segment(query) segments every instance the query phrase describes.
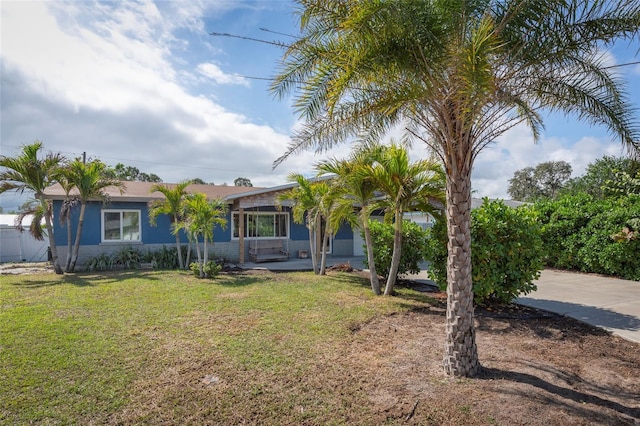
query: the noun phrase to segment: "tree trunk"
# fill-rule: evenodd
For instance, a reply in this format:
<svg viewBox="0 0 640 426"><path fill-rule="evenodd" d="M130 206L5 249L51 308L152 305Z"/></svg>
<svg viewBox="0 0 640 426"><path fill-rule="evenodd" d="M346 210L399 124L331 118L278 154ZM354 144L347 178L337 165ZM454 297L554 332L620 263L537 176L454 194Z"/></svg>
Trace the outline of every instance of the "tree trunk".
<svg viewBox="0 0 640 426"><path fill-rule="evenodd" d="M208 239L205 234L204 238L203 249L203 261L201 267L200 277L202 278L206 278L207 276L204 270L205 267L208 262Z"/></svg>
<svg viewBox="0 0 640 426"><path fill-rule="evenodd" d="M86 203L83 201L81 205L76 235L73 248L73 252L70 265L68 271L73 272L78 258L81 234L82 232L84 217L86 208Z"/></svg>
<svg viewBox="0 0 640 426"><path fill-rule="evenodd" d="M448 236L447 289L446 341L445 346L444 367L447 375L455 377L463 376L468 377L474 376L478 371L480 366L478 358L475 337L471 260L470 212L471 208L471 169L461 172L450 166L448 172L446 191L447 203L447 211L446 215Z"/></svg>
<svg viewBox="0 0 640 426"><path fill-rule="evenodd" d="M313 270L316 275L318 272L317 263L317 259L315 247L315 237L314 239L315 233L313 227L309 225L312 222L308 222L309 238L310 246L310 250L312 265ZM309 221L309 218L306 219Z"/></svg>
<svg viewBox="0 0 640 426"><path fill-rule="evenodd" d="M385 289L384 295L392 295L397 277L401 257L402 241L402 223L403 219L401 211L396 211L395 214L394 233L394 237L392 257L390 269Z"/></svg>
<svg viewBox="0 0 640 426"><path fill-rule="evenodd" d="M177 254L179 263L179 267L181 270L185 268L184 262L183 255L182 257L181 247L179 234L179 230L176 230L176 242Z"/></svg>
<svg viewBox="0 0 640 426"><path fill-rule="evenodd" d="M70 266L72 254L72 232L71 213L69 212L66 217L67 237L67 256L64 270L68 272L70 271Z"/></svg>
<svg viewBox="0 0 640 426"><path fill-rule="evenodd" d="M327 219L324 232L322 237L321 252L321 263L320 268L319 275L326 275L326 265L327 253L329 234L329 223Z"/></svg>
<svg viewBox="0 0 640 426"><path fill-rule="evenodd" d="M186 258L185 269L189 267L190 265L191 247L191 237L188 236L188 241Z"/></svg>
<svg viewBox="0 0 640 426"><path fill-rule="evenodd" d="M63 274L63 271L59 264L58 259L58 254L53 231L51 216L51 212L48 207L47 202L40 194L38 198L44 211L45 220L49 242L49 247L51 252L52 258L52 263L54 270L56 274Z"/></svg>
<svg viewBox="0 0 640 426"><path fill-rule="evenodd" d="M381 289L379 280L376 269L375 264L373 249L373 244L371 238L371 233L370 228L368 222L369 218L363 216L361 219L365 241L368 262L370 274L370 281L373 292L377 295L381 295Z"/></svg>
<svg viewBox="0 0 640 426"><path fill-rule="evenodd" d="M202 278L203 272L203 268L202 259L200 251L199 246L198 236L196 235L195 241L195 245L197 254L197 258L199 266L199 277Z"/></svg>

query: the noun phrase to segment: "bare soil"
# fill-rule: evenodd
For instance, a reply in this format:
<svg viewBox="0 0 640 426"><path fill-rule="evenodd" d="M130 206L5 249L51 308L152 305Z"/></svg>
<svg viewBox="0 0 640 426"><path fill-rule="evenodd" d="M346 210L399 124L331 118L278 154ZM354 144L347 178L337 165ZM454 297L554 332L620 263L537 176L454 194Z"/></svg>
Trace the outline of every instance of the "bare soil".
<svg viewBox="0 0 640 426"><path fill-rule="evenodd" d="M476 309L477 343L482 369L477 378L456 380L444 379L441 360L444 352L444 315L446 307L446 294L435 294L442 304L428 309L380 318L354 331L354 340L344 349L361 373L364 367L370 377L371 402L377 406L381 416L415 419L416 424L587 425L640 425L640 345L611 335L605 331L568 318L517 305L500 309Z"/></svg>

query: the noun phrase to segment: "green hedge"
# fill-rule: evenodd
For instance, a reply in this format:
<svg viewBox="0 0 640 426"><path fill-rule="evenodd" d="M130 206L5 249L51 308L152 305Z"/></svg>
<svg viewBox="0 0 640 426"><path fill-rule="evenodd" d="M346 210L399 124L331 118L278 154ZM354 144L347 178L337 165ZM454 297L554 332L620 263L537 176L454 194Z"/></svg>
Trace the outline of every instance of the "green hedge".
<svg viewBox="0 0 640 426"><path fill-rule="evenodd" d="M535 212L529 207L510 208L501 201L490 201L486 199L481 207L472 211L471 218L471 236L473 288L475 303L482 305L511 303L519 294L526 294L537 289L533 281L537 279L543 266L544 253L540 227L537 222ZM439 220L432 229L428 243L427 258L431 263L429 275L442 289L446 289L447 236L445 220Z"/></svg>
<svg viewBox="0 0 640 426"><path fill-rule="evenodd" d="M543 239L549 254L546 259L547 266L617 276L625 279L640 280L640 201L640 196L632 194L618 198L601 199L582 193L565 195L554 201L540 201L535 204L543 227Z"/></svg>

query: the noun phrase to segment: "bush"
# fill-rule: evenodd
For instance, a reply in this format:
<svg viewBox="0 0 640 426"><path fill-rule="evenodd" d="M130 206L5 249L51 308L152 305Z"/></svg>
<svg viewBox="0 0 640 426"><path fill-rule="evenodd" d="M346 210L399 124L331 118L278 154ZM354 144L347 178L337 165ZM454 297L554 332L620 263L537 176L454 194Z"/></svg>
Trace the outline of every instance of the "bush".
<svg viewBox="0 0 640 426"><path fill-rule="evenodd" d="M214 261L208 261L204 266L203 271L206 278L215 278L219 274L222 269L222 265L219 264ZM194 262L189 265L190 270L193 272L196 277L200 278L200 263Z"/></svg>
<svg viewBox="0 0 640 426"><path fill-rule="evenodd" d="M625 279L640 280L640 239L635 237L640 221L640 196L631 194L625 197L601 199L580 193L566 195L555 201L538 202L535 206L543 226L543 241L550 255L545 259L548 266L617 276Z"/></svg>
<svg viewBox="0 0 640 426"><path fill-rule="evenodd" d="M424 251L426 244L427 232L418 224L408 221L403 221L403 229L402 250L400 264L398 271L398 275L410 273L415 274L420 272L419 263L424 260ZM377 272L386 279L391 268L391 262L393 250L394 229L392 224L383 223L376 221L369 221L374 252L374 260ZM368 266L368 259L364 258L365 266ZM366 245L364 248L366 253Z"/></svg>
<svg viewBox="0 0 640 426"><path fill-rule="evenodd" d="M510 208L501 201L491 201L485 199L483 205L471 212L471 237L473 288L475 303L482 305L511 303L519 294L527 294L537 288L533 282L539 277L543 264L544 253L540 227L537 222L535 213L531 207ZM447 236L445 220L438 220L431 230L425 257L431 262L429 276L444 290L447 285Z"/></svg>

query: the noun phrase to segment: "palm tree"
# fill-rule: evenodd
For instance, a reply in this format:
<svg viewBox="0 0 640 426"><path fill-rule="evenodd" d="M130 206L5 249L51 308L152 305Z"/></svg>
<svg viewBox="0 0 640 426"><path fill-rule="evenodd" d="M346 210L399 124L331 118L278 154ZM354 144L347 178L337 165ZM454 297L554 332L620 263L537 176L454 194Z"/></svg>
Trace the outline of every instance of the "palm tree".
<svg viewBox="0 0 640 426"><path fill-rule="evenodd" d="M22 222L26 216L33 216L29 226L29 232L32 237L39 241L44 241L45 230L42 226L42 221L44 217L45 213L40 202L37 200L30 200L22 205L19 212L14 221L14 224L20 232L23 232ZM51 214L52 203L47 199L47 207Z"/></svg>
<svg viewBox="0 0 640 426"><path fill-rule="evenodd" d="M317 254L318 221L319 223L321 215L319 208L319 201L316 183L309 180L300 174L292 173L286 178L290 182L296 182L296 186L278 195L278 202L281 204L286 201L291 202L292 215L295 223L306 224L309 233L310 249L312 265L315 274L320 272L318 265Z"/></svg>
<svg viewBox="0 0 640 426"><path fill-rule="evenodd" d="M155 226L157 222L157 217L161 214L165 214L170 216L172 232L175 235L178 260L180 269L184 269L184 262L181 250L180 237L179 233L180 229L179 224L183 210L184 199L187 194L186 188L190 183L190 181L184 181L172 187L164 184L158 184L151 187L150 192L159 192L163 194L165 198L164 200L155 200L149 203L149 220L151 225Z"/></svg>
<svg viewBox="0 0 640 426"><path fill-rule="evenodd" d="M640 155L638 132L633 123L633 113L615 69L608 67L601 49L621 38L637 39L640 32L640 3L636 0L539 0L458 0L446 1L424 0L370 1L347 0L299 0L302 37L288 48L283 57L281 70L272 86L273 93L283 96L295 91L294 108L306 122L293 136L288 151L276 161L276 166L291 154L307 148L326 149L357 135L376 141L393 126L402 125L406 138L422 141L440 157L446 172L446 215L448 234L446 349L444 359L445 373L454 376L473 376L479 369L474 324L470 240L471 174L474 161L482 149L508 130L522 123L530 127L535 138L539 138L543 124L541 112L547 110L576 114L580 119L606 127L634 152Z"/></svg>
<svg viewBox="0 0 640 426"><path fill-rule="evenodd" d="M430 205L430 200L444 203L444 193L445 181L441 166L437 162L424 160L411 163L406 148L393 144L381 149L372 170L372 178L379 190L385 196L381 201L393 218L394 224L394 239L391 265L384 293L386 295L392 295L401 259L402 237L402 227L404 212L413 207L428 212L434 210Z"/></svg>
<svg viewBox="0 0 640 426"><path fill-rule="evenodd" d="M199 193L193 194L188 194L185 198L184 206L183 221L178 224L178 229L185 229L195 241L196 245L196 250L198 257L200 278L205 278L206 275L204 269L208 262L208 241L213 242L214 232L215 225L226 227L227 222L225 218L227 207L224 201L218 199L214 200L208 200L205 194ZM203 240L203 255L201 256L198 240L201 236Z"/></svg>
<svg viewBox="0 0 640 426"><path fill-rule="evenodd" d="M60 154L48 153L43 158L39 158L39 153L43 146L41 142L37 141L29 145L24 145L20 154L15 157L0 156L0 167L4 168L0 173L0 194L9 191L15 191L19 193L26 191L32 191L39 202L45 219L46 226L52 258L52 263L56 274L64 273L58 262L58 255L52 227L52 211L48 204L48 200L44 198L44 190L55 182L55 173L65 157Z"/></svg>
<svg viewBox="0 0 640 426"><path fill-rule="evenodd" d="M335 174L334 184L344 192L345 197L338 197L341 202L345 202L358 209L358 224L362 229L364 236L370 275L371 290L377 295L381 294L380 282L377 274L373 252L373 247L369 223L371 213L377 206L375 202L375 195L377 187L373 179L373 171L372 166L378 146L362 146L353 151L350 157L345 160L332 159L321 162L316 166L320 176L327 174Z"/></svg>
<svg viewBox="0 0 640 426"><path fill-rule="evenodd" d="M72 213L75 207L81 202L77 195L72 195L71 193L74 188L74 184L69 177L69 168L61 167L56 174L56 179L65 193L65 198L61 206L59 214L59 221L61 225L66 227L67 231L67 256L64 270L69 272L71 263L73 249L72 226Z"/></svg>
<svg viewBox="0 0 640 426"><path fill-rule="evenodd" d="M97 161L85 163L78 158L66 166L67 172L67 178L73 185L78 194L80 201L80 210L71 259L67 272L73 272L77 262L87 202L91 200L100 200L104 202L108 202L108 196L104 189L111 187L117 187L121 193L124 187L124 183L118 179L106 177L104 163Z"/></svg>

